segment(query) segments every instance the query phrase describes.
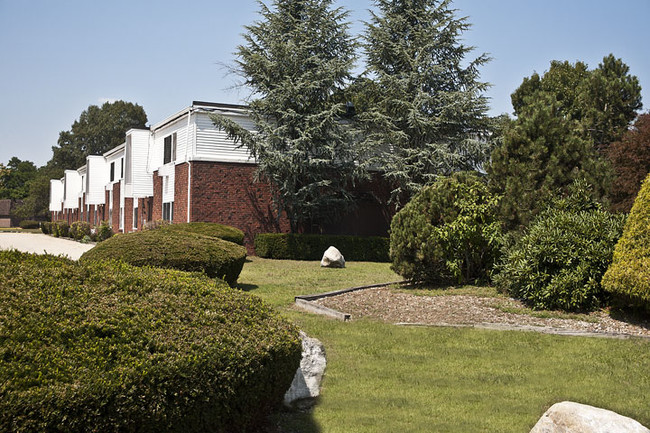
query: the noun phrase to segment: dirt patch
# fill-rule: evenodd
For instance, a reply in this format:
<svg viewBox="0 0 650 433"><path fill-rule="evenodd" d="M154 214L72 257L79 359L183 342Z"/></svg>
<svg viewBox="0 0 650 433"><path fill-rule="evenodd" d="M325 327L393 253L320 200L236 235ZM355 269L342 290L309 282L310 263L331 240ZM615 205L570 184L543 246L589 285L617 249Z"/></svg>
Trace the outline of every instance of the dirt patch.
<svg viewBox="0 0 650 433"><path fill-rule="evenodd" d="M650 322L630 323L616 319L601 311L586 315L585 320L558 318L542 318L524 314L525 306L519 301L508 298L481 297L461 295L439 296L420 296L382 287L361 290L315 300L316 304L350 314L352 320L367 317L375 318L390 323L429 325L496 325L506 329L521 329L535 327L569 332L610 334L617 335L638 336L650 338Z"/></svg>

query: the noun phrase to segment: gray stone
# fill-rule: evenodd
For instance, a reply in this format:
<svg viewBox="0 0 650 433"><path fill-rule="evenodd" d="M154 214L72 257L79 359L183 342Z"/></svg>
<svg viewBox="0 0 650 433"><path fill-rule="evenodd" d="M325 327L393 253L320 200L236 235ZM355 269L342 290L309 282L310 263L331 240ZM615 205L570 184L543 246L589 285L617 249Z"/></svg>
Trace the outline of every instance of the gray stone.
<svg viewBox="0 0 650 433"><path fill-rule="evenodd" d="M555 404L544 414L533 428L530 433L650 433L650 430L634 420L611 411L573 402L567 401Z"/></svg>
<svg viewBox="0 0 650 433"><path fill-rule="evenodd" d="M284 397L284 403L288 408L304 410L310 408L315 405L320 393L321 383L326 367L326 359L324 347L320 341L314 338L308 337L302 330L300 334L302 342L302 357L300 366L297 370L290 388L286 393Z"/></svg>
<svg viewBox="0 0 650 433"><path fill-rule="evenodd" d="M321 262L321 267L341 268L345 268L345 261L344 257L338 249L331 245L324 253Z"/></svg>

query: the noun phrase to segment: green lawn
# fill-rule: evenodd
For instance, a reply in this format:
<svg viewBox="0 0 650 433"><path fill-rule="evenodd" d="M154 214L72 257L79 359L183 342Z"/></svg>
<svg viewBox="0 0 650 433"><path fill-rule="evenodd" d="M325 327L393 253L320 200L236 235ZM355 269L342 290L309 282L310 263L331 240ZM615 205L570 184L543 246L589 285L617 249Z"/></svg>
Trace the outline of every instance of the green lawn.
<svg viewBox="0 0 650 433"><path fill-rule="evenodd" d="M280 414L278 418L283 432L527 432L550 405L563 400L571 400L609 409L636 419L646 426L650 424L650 342L646 340L618 340L556 336L522 332L507 332L467 329L403 327L366 320L345 323L292 309L293 296L401 279L389 270L389 264L349 263L345 270L321 269L317 262L280 261L251 258L240 276L242 288L263 298L277 307L310 335L322 340L329 356L321 403L309 414Z"/></svg>

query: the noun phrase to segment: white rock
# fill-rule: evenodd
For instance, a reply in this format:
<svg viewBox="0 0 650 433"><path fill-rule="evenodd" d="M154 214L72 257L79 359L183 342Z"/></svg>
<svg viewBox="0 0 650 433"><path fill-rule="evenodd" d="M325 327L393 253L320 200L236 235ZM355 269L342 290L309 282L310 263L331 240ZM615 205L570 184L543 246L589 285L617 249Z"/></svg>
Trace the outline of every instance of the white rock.
<svg viewBox="0 0 650 433"><path fill-rule="evenodd" d="M345 268L345 261L344 257L336 247L330 246L324 253L321 262L321 267L341 268Z"/></svg>
<svg viewBox="0 0 650 433"><path fill-rule="evenodd" d="M302 342L302 357L300 366L297 370L290 388L286 393L284 397L284 402L285 406L295 409L307 409L313 406L316 402L317 397L320 395L321 382L327 365L324 347L320 341L314 338L308 337L302 330L300 334Z"/></svg>
<svg viewBox="0 0 650 433"><path fill-rule="evenodd" d="M532 429L530 433L650 433L650 430L634 420L611 411L569 401L555 404L550 408L546 412Z"/></svg>

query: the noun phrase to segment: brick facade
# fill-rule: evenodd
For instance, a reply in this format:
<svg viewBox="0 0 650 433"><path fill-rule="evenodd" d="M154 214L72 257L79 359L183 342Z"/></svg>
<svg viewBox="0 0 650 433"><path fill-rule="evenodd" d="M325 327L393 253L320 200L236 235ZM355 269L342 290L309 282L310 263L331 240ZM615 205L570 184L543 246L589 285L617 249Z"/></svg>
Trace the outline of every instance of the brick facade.
<svg viewBox="0 0 650 433"><path fill-rule="evenodd" d="M162 220L162 195L163 181L162 177L158 175L158 171L155 171L153 175L153 198L152 217L151 221L157 221Z"/></svg>
<svg viewBox="0 0 650 433"><path fill-rule="evenodd" d="M190 221L194 222L199 221L220 223L236 227L245 232L245 244L251 253L253 249L254 234L266 232L287 232L289 228L288 220L284 217L278 218L272 207L271 191L268 184L254 182L254 174L257 166L249 164L210 162L196 162L191 162ZM176 182L180 180L177 175Z"/></svg>
<svg viewBox="0 0 650 433"><path fill-rule="evenodd" d="M112 186L113 193L112 210L112 214L111 225L115 233L119 232L120 212L120 182L115 182Z"/></svg>
<svg viewBox="0 0 650 433"><path fill-rule="evenodd" d="M188 210L188 171L191 163L193 166L196 162L184 163L175 166L175 174L174 179L175 183L174 188L174 200L173 223L184 223L188 222L188 218L187 214Z"/></svg>

